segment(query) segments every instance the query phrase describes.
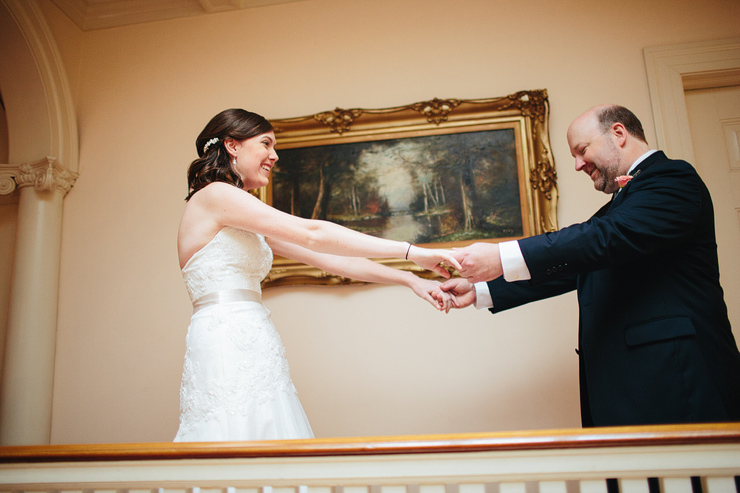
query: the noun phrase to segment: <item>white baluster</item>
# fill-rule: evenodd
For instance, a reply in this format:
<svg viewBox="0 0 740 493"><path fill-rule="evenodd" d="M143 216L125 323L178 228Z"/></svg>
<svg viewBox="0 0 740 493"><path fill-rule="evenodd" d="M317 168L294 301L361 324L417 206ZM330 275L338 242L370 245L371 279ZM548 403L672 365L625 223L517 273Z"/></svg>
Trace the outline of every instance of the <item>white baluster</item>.
<svg viewBox="0 0 740 493"><path fill-rule="evenodd" d="M735 481L733 477L706 477L705 480L705 491L708 493L736 493Z"/></svg>
<svg viewBox="0 0 740 493"><path fill-rule="evenodd" d="M499 493L526 493L526 486L524 482L503 482L499 484Z"/></svg>
<svg viewBox="0 0 740 493"><path fill-rule="evenodd" d="M693 491L691 483L691 479L688 477L682 477L678 478L661 478L662 485L661 490L664 493L693 493Z"/></svg>
<svg viewBox="0 0 740 493"><path fill-rule="evenodd" d="M343 493L369 493L369 487L367 486L344 486L343 489Z"/></svg>
<svg viewBox="0 0 740 493"><path fill-rule="evenodd" d="M459 484L458 489L459 489L458 493L485 493L485 485L481 483L477 483L473 484Z"/></svg>
<svg viewBox="0 0 740 493"><path fill-rule="evenodd" d="M580 481L580 493L607 493L606 479L602 479L600 480L586 480Z"/></svg>
<svg viewBox="0 0 740 493"><path fill-rule="evenodd" d="M446 493L446 490L444 485L420 485L419 488L419 493Z"/></svg>
<svg viewBox="0 0 740 493"><path fill-rule="evenodd" d="M299 493L332 493L332 488L327 486L326 487L320 486L299 486Z"/></svg>
<svg viewBox="0 0 740 493"><path fill-rule="evenodd" d="M640 479L622 479L619 481L620 485L620 493L649 493L648 483L646 478L642 478Z"/></svg>
<svg viewBox="0 0 740 493"><path fill-rule="evenodd" d="M539 493L567 493L567 487L565 481L540 481L539 484Z"/></svg>

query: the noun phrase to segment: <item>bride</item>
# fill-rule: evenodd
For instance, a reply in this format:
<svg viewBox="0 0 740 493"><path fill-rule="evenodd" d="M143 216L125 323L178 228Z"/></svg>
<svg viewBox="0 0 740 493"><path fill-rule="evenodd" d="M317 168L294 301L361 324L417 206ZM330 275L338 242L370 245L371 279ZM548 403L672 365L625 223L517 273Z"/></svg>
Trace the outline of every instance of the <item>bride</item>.
<svg viewBox="0 0 740 493"><path fill-rule="evenodd" d="M260 283L271 269L273 253L311 265L334 274L362 281L404 285L440 310L448 311L453 301L452 296L441 291L438 282L419 278L412 273L387 267L365 258L405 258L449 278L441 262L461 269L451 251L416 247L406 243L368 236L326 221L304 219L274 209L246 191L268 185L272 168L278 159L275 149L276 139L271 124L261 116L241 109L228 109L213 117L195 141L199 158L192 162L188 171L189 194L178 232L178 255L186 287L195 308L188 331L181 389L180 425L175 441L232 441L311 438L313 434L290 377L284 347L270 318L270 311L262 304Z"/></svg>

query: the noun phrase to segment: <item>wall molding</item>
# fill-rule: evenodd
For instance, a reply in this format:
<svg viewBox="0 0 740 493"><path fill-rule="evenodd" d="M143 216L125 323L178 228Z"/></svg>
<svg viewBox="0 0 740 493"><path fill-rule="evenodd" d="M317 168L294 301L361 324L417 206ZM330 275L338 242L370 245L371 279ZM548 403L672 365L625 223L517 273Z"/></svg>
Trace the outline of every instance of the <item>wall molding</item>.
<svg viewBox="0 0 740 493"><path fill-rule="evenodd" d="M75 173L79 168L79 146L76 115L65 69L53 35L43 15L35 1L21 0L1 0L20 30L30 51L37 69L37 74L42 84L44 92L43 96L48 116L47 121L38 121L33 124L49 128L50 140L46 154L57 157L61 165ZM6 104L13 104L12 98L29 97L9 91L2 94ZM7 116L9 126L13 124L11 120L13 116L8 111ZM11 149L14 142L9 142Z"/></svg>
<svg viewBox="0 0 740 493"><path fill-rule="evenodd" d="M644 55L658 147L675 159L683 159L689 162L694 162L694 153L684 92L684 79L691 82L690 88L711 87L705 84L716 84L710 80L726 80L740 69L740 38L678 45L644 48Z"/></svg>

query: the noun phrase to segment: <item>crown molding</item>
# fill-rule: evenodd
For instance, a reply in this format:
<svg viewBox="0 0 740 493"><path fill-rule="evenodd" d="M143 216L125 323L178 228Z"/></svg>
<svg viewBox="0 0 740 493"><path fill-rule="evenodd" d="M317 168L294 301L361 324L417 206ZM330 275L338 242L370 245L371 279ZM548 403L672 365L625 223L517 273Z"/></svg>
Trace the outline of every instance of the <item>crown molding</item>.
<svg viewBox="0 0 740 493"><path fill-rule="evenodd" d="M292 3L306 0L52 0L55 5L63 12L82 30L86 31L144 23L205 14L247 9L287 3Z"/></svg>

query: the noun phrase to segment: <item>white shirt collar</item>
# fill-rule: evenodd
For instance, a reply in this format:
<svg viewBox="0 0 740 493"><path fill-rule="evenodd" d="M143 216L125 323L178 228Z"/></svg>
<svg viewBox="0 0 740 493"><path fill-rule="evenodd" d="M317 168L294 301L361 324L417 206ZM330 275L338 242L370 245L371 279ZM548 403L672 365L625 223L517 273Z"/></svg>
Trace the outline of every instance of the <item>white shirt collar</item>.
<svg viewBox="0 0 740 493"><path fill-rule="evenodd" d="M634 169L636 167L648 157L654 153L658 151L656 150L649 150L638 158L631 166L629 169L627 174L631 174L631 173Z"/></svg>

